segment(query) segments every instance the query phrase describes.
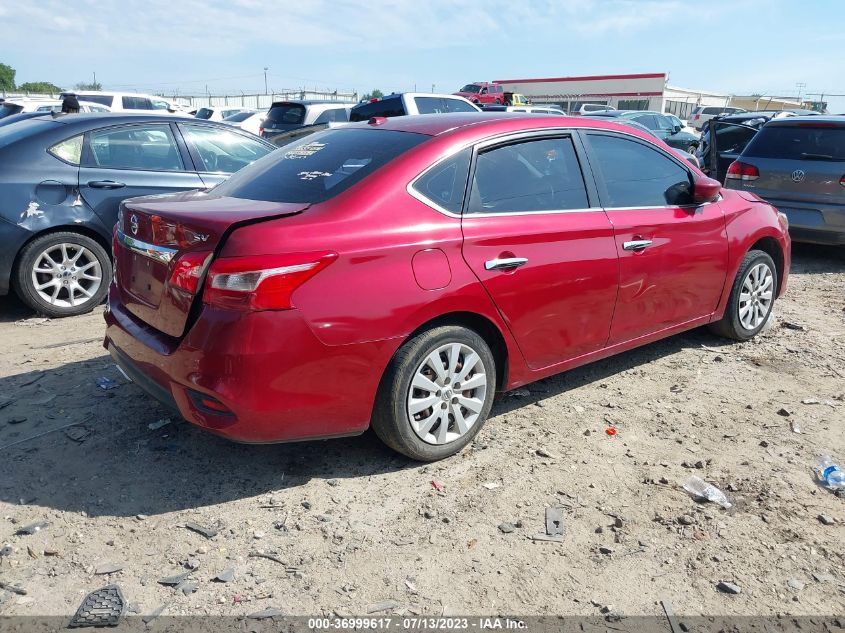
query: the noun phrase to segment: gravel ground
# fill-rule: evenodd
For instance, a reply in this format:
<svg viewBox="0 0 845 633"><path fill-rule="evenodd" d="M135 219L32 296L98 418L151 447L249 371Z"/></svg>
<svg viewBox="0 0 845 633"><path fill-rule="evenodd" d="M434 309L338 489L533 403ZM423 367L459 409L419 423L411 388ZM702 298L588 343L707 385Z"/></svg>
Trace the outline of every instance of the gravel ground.
<svg viewBox="0 0 845 633"><path fill-rule="evenodd" d="M845 502L815 483L811 468L816 455L827 451L845 462L845 250L796 245L788 295L777 304L776 326L750 343L730 344L699 329L532 385L500 399L489 422L471 447L452 459L425 467L384 449L371 433L351 439L272 446L236 446L176 420L152 429L170 415L120 376L102 348L102 312L56 322L35 318L10 297L0 307L0 548L0 581L25 587L26 596L0 590L2 614L71 615L90 590L117 583L135 611L147 614L166 604L166 614L249 614L272 606L291 614L361 614L374 611L429 614L661 614L660 599L671 600L676 612L687 615L840 615L845 613ZM734 501L731 509L695 502L680 486L693 473L720 487ZM529 537L545 532L545 508L563 508L565 533L561 542L536 542ZM187 595L157 581L189 570L198 590ZM16 535L16 531L36 521L50 524L32 535ZM101 390L95 381L102 376L118 381L115 389ZM211 539L186 527L189 522L217 532ZM722 580L740 587L739 595L718 590ZM228 583L212 579L231 568L235 571Z"/></svg>

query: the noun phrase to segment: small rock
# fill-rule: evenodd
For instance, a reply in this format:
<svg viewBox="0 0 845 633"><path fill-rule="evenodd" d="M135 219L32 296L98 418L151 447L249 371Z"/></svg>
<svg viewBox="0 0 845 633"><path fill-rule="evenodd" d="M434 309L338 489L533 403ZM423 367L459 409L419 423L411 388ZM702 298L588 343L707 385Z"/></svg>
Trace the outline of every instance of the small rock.
<svg viewBox="0 0 845 633"><path fill-rule="evenodd" d="M600 534L604 532L604 530L603 526L599 526L595 528L594 532L598 534Z"/></svg>
<svg viewBox="0 0 845 633"><path fill-rule="evenodd" d="M340 484L339 483L338 479L334 478L333 478L326 481L327 485L334 487L338 486Z"/></svg>
<svg viewBox="0 0 845 633"><path fill-rule="evenodd" d="M815 405L820 404L820 401L816 399L812 398L808 398L801 400L802 404L809 405Z"/></svg>
<svg viewBox="0 0 845 633"><path fill-rule="evenodd" d="M507 534L511 533L515 531L515 527L512 523L506 522L502 522L504 523L499 524L498 528L503 534Z"/></svg>
<svg viewBox="0 0 845 633"><path fill-rule="evenodd" d="M741 594L741 588L737 585L733 583L725 581L720 581L717 585L717 590L724 593L733 594Z"/></svg>
<svg viewBox="0 0 845 633"><path fill-rule="evenodd" d="M787 581L788 587L794 591L799 592L803 590L806 584L802 581L797 579L791 579Z"/></svg>
<svg viewBox="0 0 845 633"><path fill-rule="evenodd" d="M137 520L142 521L146 520L148 517L148 515L142 514L137 514L136 517Z"/></svg>
<svg viewBox="0 0 845 633"><path fill-rule="evenodd" d="M785 408L780 408L777 412L777 414L783 417L789 417L791 414L791 412Z"/></svg>
<svg viewBox="0 0 845 633"><path fill-rule="evenodd" d="M496 482L489 482L482 484L482 488L483 487L488 490L493 490L499 488L501 484L500 484Z"/></svg>
<svg viewBox="0 0 845 633"><path fill-rule="evenodd" d="M253 534L253 538L256 540L260 540L264 538L265 536L264 532L259 531L255 531Z"/></svg>
<svg viewBox="0 0 845 633"><path fill-rule="evenodd" d="M304 509L309 510L312 508L312 504L308 501L302 501L301 504Z"/></svg>
<svg viewBox="0 0 845 633"><path fill-rule="evenodd" d="M327 515L321 514L320 515L316 515L316 518L318 521L326 523L331 521L332 517Z"/></svg>
<svg viewBox="0 0 845 633"><path fill-rule="evenodd" d="M123 569L123 565L104 562L106 563L101 563L96 567L94 571L95 575L107 575L115 573Z"/></svg>
<svg viewBox="0 0 845 633"><path fill-rule="evenodd" d="M400 603L394 600L386 600L377 603L371 604L366 607L366 613L368 614L381 612L385 611L392 610L400 606Z"/></svg>
<svg viewBox="0 0 845 633"><path fill-rule="evenodd" d="M185 565L186 569L195 570L199 569L200 565L199 559L195 558L190 558L186 561Z"/></svg>
<svg viewBox="0 0 845 633"><path fill-rule="evenodd" d="M767 448L769 445L768 441L765 440L761 440L759 444L760 447Z"/></svg>
<svg viewBox="0 0 845 633"><path fill-rule="evenodd" d="M254 619L259 620L270 619L278 617L282 617L286 614L280 609L272 607L268 607L262 611L253 613L246 616L249 619Z"/></svg>
<svg viewBox="0 0 845 633"><path fill-rule="evenodd" d="M685 514L686 515L682 515L678 518L678 522L682 525L686 525L687 526L695 524L695 519L693 516Z"/></svg>
<svg viewBox="0 0 845 633"><path fill-rule="evenodd" d="M229 568L219 573L214 579L215 581L223 583L227 583L232 581L235 577L235 572L234 568Z"/></svg>
<svg viewBox="0 0 845 633"><path fill-rule="evenodd" d="M544 448L540 448L535 451L537 456L553 459L557 458L558 457Z"/></svg>
<svg viewBox="0 0 845 633"><path fill-rule="evenodd" d="M601 554L607 555L611 555L614 551L610 548L605 546L600 546L598 549Z"/></svg>
<svg viewBox="0 0 845 633"><path fill-rule="evenodd" d="M826 514L823 513L818 515L818 519L822 524L827 525L832 525L836 522L834 518Z"/></svg>
<svg viewBox="0 0 845 633"><path fill-rule="evenodd" d="M49 526L49 523L45 521L40 522L32 523L18 529L15 533L17 535L33 535L39 532Z"/></svg>
<svg viewBox="0 0 845 633"><path fill-rule="evenodd" d="M829 583L834 582L835 578L834 575L817 573L813 572L812 576L815 581L821 583Z"/></svg>
<svg viewBox="0 0 845 633"><path fill-rule="evenodd" d="M175 590L180 592L186 596L190 595L194 593L198 590L198 582L190 580L186 580L181 583L175 587Z"/></svg>

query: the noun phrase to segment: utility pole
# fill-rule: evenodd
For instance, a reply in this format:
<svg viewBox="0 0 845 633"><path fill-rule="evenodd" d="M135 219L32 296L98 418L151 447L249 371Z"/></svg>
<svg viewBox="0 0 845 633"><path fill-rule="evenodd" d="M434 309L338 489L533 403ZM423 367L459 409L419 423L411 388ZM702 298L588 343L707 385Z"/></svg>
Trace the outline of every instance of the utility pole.
<svg viewBox="0 0 845 633"><path fill-rule="evenodd" d="M801 98L803 89L806 87L806 83L800 82L795 84L798 89L798 99L799 105L802 103Z"/></svg>
<svg viewBox="0 0 845 633"><path fill-rule="evenodd" d="M263 67L264 73L265 93L265 95L269 94L268 89L268 84L267 75L268 67Z"/></svg>
<svg viewBox="0 0 845 633"><path fill-rule="evenodd" d="M96 77L96 73L97 72L93 71L93 83L96 90L97 82Z"/></svg>

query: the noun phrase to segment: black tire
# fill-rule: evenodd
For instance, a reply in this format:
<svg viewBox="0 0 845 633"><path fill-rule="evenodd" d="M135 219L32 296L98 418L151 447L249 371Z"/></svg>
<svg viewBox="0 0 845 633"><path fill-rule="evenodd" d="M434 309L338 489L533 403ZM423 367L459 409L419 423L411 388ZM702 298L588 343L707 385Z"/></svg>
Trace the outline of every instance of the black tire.
<svg viewBox="0 0 845 633"><path fill-rule="evenodd" d="M687 153L695 155L696 154L698 147L698 145L692 144L690 144L687 149Z"/></svg>
<svg viewBox="0 0 845 633"><path fill-rule="evenodd" d="M765 326L774 307L778 285L777 269L771 257L765 252L758 250L751 250L745 256L740 266L733 284L723 319L710 325L710 329L715 333L724 337L740 341L749 340L759 333ZM750 271L760 264L763 264L768 267L772 277L772 298L759 324L750 329L746 328L740 320L740 296L743 285Z"/></svg>
<svg viewBox="0 0 845 633"><path fill-rule="evenodd" d="M13 279L14 290L23 303L38 313L51 318L58 318L77 315L90 312L105 299L112 276L112 263L105 249L95 240L79 233L63 231L44 235L35 239L23 248L17 259ZM96 261L95 265L80 273L76 270L71 271L69 267L64 271L57 269L54 274L34 273L34 268L44 254L57 247L60 253L62 244L67 245L67 252L71 258L81 251L82 253L77 261L90 263ZM78 282L92 296L88 296L80 290L60 289L55 304L43 298L36 287L36 279L46 284L51 278L62 283ZM98 273L100 278L99 285L95 286L87 277ZM56 276L67 274L67 278ZM52 260L56 260L54 250Z"/></svg>
<svg viewBox="0 0 845 633"><path fill-rule="evenodd" d="M389 364L381 383L374 408L371 425L378 437L387 445L398 452L418 461L429 462L439 460L456 454L472 441L485 422L492 406L496 387L496 367L493 355L484 339L474 331L458 326L441 326L422 333L407 341L396 353ZM443 444L436 444L424 441L413 429L407 407L413 379L427 357L440 347L454 343L467 346L478 355L487 381L483 404L477 418L470 428L458 438ZM456 429L455 423L450 421L446 429ZM438 423L432 428L439 428Z"/></svg>

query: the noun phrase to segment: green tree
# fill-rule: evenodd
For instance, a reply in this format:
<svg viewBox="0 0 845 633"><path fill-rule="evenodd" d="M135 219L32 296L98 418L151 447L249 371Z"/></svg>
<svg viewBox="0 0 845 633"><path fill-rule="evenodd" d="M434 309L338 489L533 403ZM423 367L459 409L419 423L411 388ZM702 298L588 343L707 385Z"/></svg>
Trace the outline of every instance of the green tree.
<svg viewBox="0 0 845 633"><path fill-rule="evenodd" d="M370 93L365 94L361 99L365 101L369 101L372 99L378 99L384 96L384 94L381 90L377 89L373 89Z"/></svg>
<svg viewBox="0 0 845 633"><path fill-rule="evenodd" d="M14 68L6 64L0 63L0 90L12 91L15 90L15 76L16 72Z"/></svg>
<svg viewBox="0 0 845 633"><path fill-rule="evenodd" d="M78 90L93 91L102 91L102 84L98 82L79 82L73 87Z"/></svg>
<svg viewBox="0 0 845 633"><path fill-rule="evenodd" d="M55 85L50 82L42 81L36 82L29 82L19 85L17 89L24 92L41 93L59 93L63 89Z"/></svg>

